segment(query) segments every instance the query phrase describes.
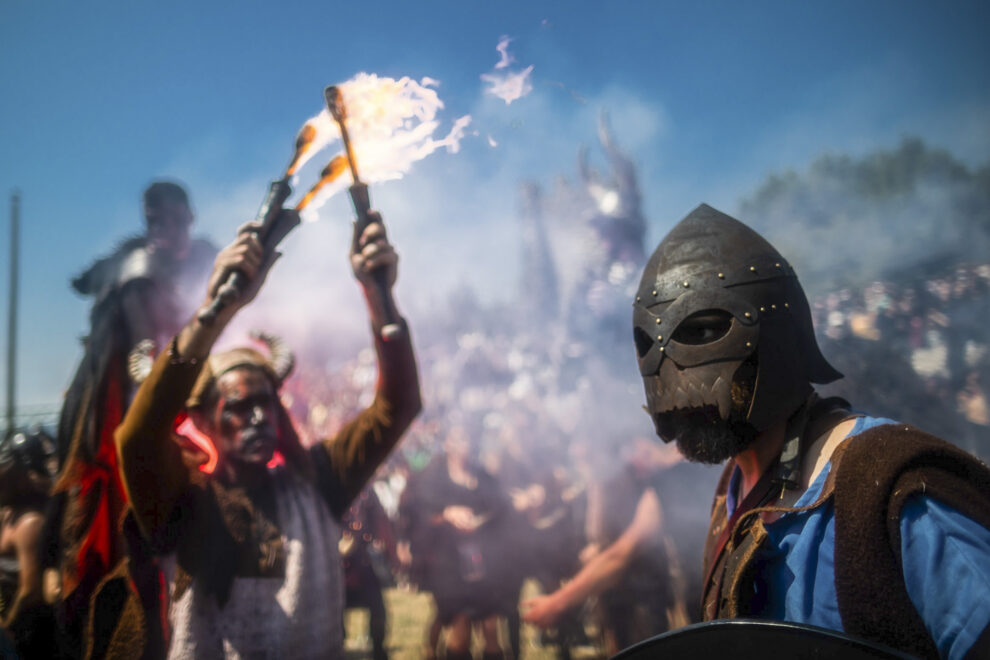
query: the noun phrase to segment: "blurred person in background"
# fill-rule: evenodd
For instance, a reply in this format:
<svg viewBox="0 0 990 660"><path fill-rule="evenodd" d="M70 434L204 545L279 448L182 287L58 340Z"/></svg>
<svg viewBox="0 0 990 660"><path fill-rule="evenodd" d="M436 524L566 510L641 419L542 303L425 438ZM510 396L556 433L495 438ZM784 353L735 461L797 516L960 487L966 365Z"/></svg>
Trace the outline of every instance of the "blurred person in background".
<svg viewBox="0 0 990 660"><path fill-rule="evenodd" d="M39 430L26 433L14 433L0 443L0 620L21 656L28 658L55 656L54 637L54 621L51 605L44 600L41 561L41 544L45 508L51 483L47 462L53 450L52 440Z"/></svg>
<svg viewBox="0 0 990 660"><path fill-rule="evenodd" d="M187 191L173 181L154 181L142 194L145 234L126 239L109 255L99 259L71 282L78 294L92 298L89 333L84 340L84 354L64 399L57 434L58 473L46 528L47 566L57 578L59 625L64 653L73 656L81 655L91 596L102 578L128 554L119 526L127 501L119 480L112 434L123 418L138 385L150 367L151 362L194 310L197 301L189 296L205 287L216 250L210 242L189 235L194 218ZM156 584L156 575L148 575L144 582Z"/></svg>
<svg viewBox="0 0 990 660"><path fill-rule="evenodd" d="M676 550L671 544L657 482L669 476L663 472L681 461L677 453L659 449L644 439L638 438L622 449L625 461L623 469L592 488L592 499L600 498L598 505L589 507L592 515L586 527L591 531L589 543L581 553L582 568L553 592L523 602L524 620L544 628L554 628L564 615L593 597L599 597L605 652L611 655L637 642L688 622L684 599L684 580ZM694 550L700 554L700 542Z"/></svg>
<svg viewBox="0 0 990 660"><path fill-rule="evenodd" d="M341 538L338 545L343 564L345 588L345 608L366 608L369 612L369 636L371 641L374 660L384 660L389 657L385 646L387 627L387 614L383 596L383 589L393 585L391 567L397 565L395 540L392 530L392 525L373 487L369 486L365 488L343 516Z"/></svg>
<svg viewBox="0 0 990 660"><path fill-rule="evenodd" d="M411 477L403 497L403 509L414 565L420 553L420 586L433 594L436 605L436 619L428 629L426 657L435 657L440 627L446 628L445 648L447 660L461 660L471 657L472 628L479 627L484 640L484 658L503 658L503 653L498 637L498 619L515 606L519 584L505 578L510 559L504 556L500 539L511 508L509 500L495 479L480 466L476 450L472 449L469 431L462 424L454 424L446 434L442 453L435 455L426 468Z"/></svg>

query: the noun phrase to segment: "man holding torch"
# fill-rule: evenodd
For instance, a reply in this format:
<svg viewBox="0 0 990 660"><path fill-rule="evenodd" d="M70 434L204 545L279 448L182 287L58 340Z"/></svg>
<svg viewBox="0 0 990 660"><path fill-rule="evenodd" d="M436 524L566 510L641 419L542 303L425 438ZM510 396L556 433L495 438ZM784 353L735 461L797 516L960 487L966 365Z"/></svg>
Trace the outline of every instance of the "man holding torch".
<svg viewBox="0 0 990 660"><path fill-rule="evenodd" d="M212 345L239 309L255 298L277 254L262 247L254 222L244 227L235 242L219 253L203 310L207 310L230 272L240 272L240 293L206 321L195 315L157 359L116 434L120 467L131 511L143 536L163 559L169 586L170 658L222 658L259 657L324 658L342 655L343 584L337 546L340 518L421 408L416 366L407 327L400 318L398 331L382 337L387 311L395 310L391 295L398 257L388 242L378 213L368 212L369 223L354 235L350 260L366 299L380 367L375 401L337 434L307 450L302 448L278 396L280 376L266 358L249 347L211 355ZM216 470L209 476L189 470L172 435L175 422L184 409L220 454ZM97 641L106 656L124 656L134 652L127 639L134 631L125 611L112 633Z"/></svg>

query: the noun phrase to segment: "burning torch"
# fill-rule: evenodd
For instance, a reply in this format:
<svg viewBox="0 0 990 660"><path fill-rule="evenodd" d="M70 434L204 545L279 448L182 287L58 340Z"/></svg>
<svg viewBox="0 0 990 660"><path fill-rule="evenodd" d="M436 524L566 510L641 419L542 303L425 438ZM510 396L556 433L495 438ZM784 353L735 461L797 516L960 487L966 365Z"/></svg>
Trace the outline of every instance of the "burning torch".
<svg viewBox="0 0 990 660"><path fill-rule="evenodd" d="M325 87L324 95L329 112L339 127L347 164L352 174L353 184L348 188L356 214L355 232L359 237L370 223L370 199L367 185L360 180L346 125L346 111L339 89L335 86ZM399 335L402 331L394 305L386 283L384 270L378 269L372 273L373 282L384 308L385 323L381 331L382 338L387 341ZM327 170L342 167L343 163L336 158L327 166Z"/></svg>
<svg viewBox="0 0 990 660"><path fill-rule="evenodd" d="M255 233L264 249L267 258L285 236L300 223L298 211L284 210L283 205L292 192L289 181L296 170L304 153L308 150L316 136L316 129L307 122L297 136L294 156L283 178L271 182L269 190L258 211L255 221L259 226ZM239 296L243 287L247 284L244 274L240 271L233 271L219 288L210 306L199 313L198 320L205 325L212 325L219 313Z"/></svg>

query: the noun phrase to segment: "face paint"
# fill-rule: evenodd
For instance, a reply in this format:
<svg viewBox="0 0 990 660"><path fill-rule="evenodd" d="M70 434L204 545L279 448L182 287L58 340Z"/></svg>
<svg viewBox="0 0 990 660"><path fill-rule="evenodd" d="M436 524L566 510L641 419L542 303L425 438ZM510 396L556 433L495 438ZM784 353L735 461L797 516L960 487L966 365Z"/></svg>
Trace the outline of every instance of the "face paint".
<svg viewBox="0 0 990 660"><path fill-rule="evenodd" d="M224 373L217 381L218 399L215 422L220 453L225 459L244 464L267 464L273 456L278 440L276 395L270 379L263 370L247 367L239 367Z"/></svg>

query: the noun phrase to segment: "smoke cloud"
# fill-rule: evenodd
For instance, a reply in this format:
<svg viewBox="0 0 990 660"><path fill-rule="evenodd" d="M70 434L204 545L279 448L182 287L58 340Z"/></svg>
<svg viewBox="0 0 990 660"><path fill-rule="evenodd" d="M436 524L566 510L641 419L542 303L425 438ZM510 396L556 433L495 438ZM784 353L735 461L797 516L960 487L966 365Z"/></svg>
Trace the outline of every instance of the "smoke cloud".
<svg viewBox="0 0 990 660"><path fill-rule="evenodd" d="M417 340L425 339L423 323L435 318L453 296L464 294L482 306L510 304L520 291L520 236L523 229L516 192L521 181L532 179L544 186L552 211L546 217L565 296L574 287L594 242L587 229L587 215L576 180L575 160L580 143L594 144L598 109L609 107L619 141L639 163L656 150L667 129L666 111L623 89L610 87L584 104L575 104L552 87L534 91L523 110L507 113L503 104L480 97L472 107L455 109L454 115L470 115L471 125L498 138L495 150L484 140L460 140L462 152L455 155L443 151L414 165L404 178L371 185L372 206L380 210L401 259L396 295L401 310L410 320ZM289 235L280 248L284 253L257 299L242 311L222 340L224 346L242 344L249 328L262 328L281 334L298 351L311 351L314 361L337 364L367 344L366 312L347 260L353 211L346 195L336 195L319 210L320 221L306 223ZM269 183L263 176L230 185L210 179L217 166L183 162L174 167L191 185L197 209L198 227L222 244L230 241L236 227L253 217ZM314 176L311 162L294 187L298 197ZM649 431L648 419L638 411L638 400L634 405L633 416ZM601 167L602 153L592 152L592 165Z"/></svg>
<svg viewBox="0 0 990 660"><path fill-rule="evenodd" d="M530 77L534 67L531 65L520 72L496 73L482 74L480 79L489 84L486 93L502 99L508 105L532 92L533 86Z"/></svg>
<svg viewBox="0 0 990 660"><path fill-rule="evenodd" d="M508 53L508 46L512 39L506 36L502 36L496 47L496 49L500 56L500 60L494 67L496 70L505 68L516 61L514 57Z"/></svg>
<svg viewBox="0 0 990 660"><path fill-rule="evenodd" d="M505 70L516 60L508 51L508 46L511 41L509 37L503 36L496 47L500 57L492 72L483 74L479 78L489 86L485 89L485 93L502 99L508 105L532 92L533 86L530 77L534 67L531 65L520 71L511 71Z"/></svg>
<svg viewBox="0 0 990 660"><path fill-rule="evenodd" d="M908 272L912 268L942 263L984 259L990 252L990 164L974 170L943 149L932 147L917 138L905 138L898 146L857 157L833 153L819 157L804 171L790 171L770 175L753 193L746 196L740 206L740 218L760 230L794 265L806 289L811 295Z"/></svg>

